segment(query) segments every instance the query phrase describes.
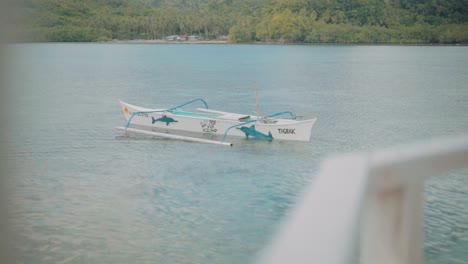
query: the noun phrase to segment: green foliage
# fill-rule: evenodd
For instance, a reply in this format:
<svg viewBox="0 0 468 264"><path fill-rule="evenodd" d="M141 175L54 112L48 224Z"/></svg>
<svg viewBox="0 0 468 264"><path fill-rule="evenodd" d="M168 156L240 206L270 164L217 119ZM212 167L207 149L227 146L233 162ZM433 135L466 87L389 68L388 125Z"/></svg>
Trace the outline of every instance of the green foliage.
<svg viewBox="0 0 468 264"><path fill-rule="evenodd" d="M322 0L132 0L23 0L25 15L28 19L24 28L25 39L31 41L106 41L114 39L163 39L166 35L183 34L196 34L208 39L214 39L221 35L228 35L230 42L248 42L257 41L280 42L349 43L468 43L468 0L342 0L338 1Z"/></svg>
<svg viewBox="0 0 468 264"><path fill-rule="evenodd" d="M252 41L252 38L250 32L241 26L239 25L235 25L230 28L228 37L229 41L234 42L248 42Z"/></svg>
<svg viewBox="0 0 468 264"><path fill-rule="evenodd" d="M265 17L257 26L257 34L260 39L269 41L274 40L278 40L282 42L288 42L297 41L301 40L302 34L301 30L303 29L302 20L304 18L297 14L295 14L289 9L285 9L280 13L274 13L270 16Z"/></svg>
<svg viewBox="0 0 468 264"><path fill-rule="evenodd" d="M255 21L252 19L244 19L240 20L233 26L229 29L228 40L232 42L251 42L255 40L256 39L255 26Z"/></svg>

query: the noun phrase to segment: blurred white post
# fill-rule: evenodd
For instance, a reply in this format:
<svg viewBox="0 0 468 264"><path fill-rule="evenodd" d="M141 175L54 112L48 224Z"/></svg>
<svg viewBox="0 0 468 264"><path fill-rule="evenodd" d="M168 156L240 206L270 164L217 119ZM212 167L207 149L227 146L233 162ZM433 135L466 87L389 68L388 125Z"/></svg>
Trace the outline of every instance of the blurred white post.
<svg viewBox="0 0 468 264"><path fill-rule="evenodd" d="M337 263L344 263L352 257L352 252L347 249L352 249L356 242L354 238L356 234L362 205L367 186L367 167L366 160L358 154L327 160L323 165L321 173L317 178L296 209L292 213L291 218L283 232L277 238L272 249L271 248L260 262L265 264L322 263L332 264Z"/></svg>
<svg viewBox="0 0 468 264"><path fill-rule="evenodd" d="M446 140L434 141L423 144L412 145L396 148L374 153L369 156L369 191L366 208L363 220L362 230L363 234L362 239L361 257L364 263L396 263L407 264L422 263L423 235L424 181L429 177L455 168L468 167L468 136Z"/></svg>
<svg viewBox="0 0 468 264"><path fill-rule="evenodd" d="M430 176L457 168L468 167L468 136L435 141L421 144L408 145L367 154L347 155L327 160L309 190L294 210L278 236L260 258L260 263L270 264L281 263L324 263L331 264L352 263L356 249L360 244L361 262L365 264L382 263L414 264L422 262L423 228L424 180Z"/></svg>

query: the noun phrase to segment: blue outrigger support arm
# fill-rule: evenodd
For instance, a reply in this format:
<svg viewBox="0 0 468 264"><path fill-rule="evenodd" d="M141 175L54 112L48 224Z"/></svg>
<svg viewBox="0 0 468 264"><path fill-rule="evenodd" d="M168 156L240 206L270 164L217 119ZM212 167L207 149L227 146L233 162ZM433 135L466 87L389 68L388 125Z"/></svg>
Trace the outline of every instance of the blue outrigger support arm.
<svg viewBox="0 0 468 264"><path fill-rule="evenodd" d="M169 109L167 111L173 110L177 108L180 108L189 104L193 103L197 101L202 101L204 104L207 110L208 109L209 109L207 102L203 99L202 98L198 98L193 100L192 100L177 106Z"/></svg>
<svg viewBox="0 0 468 264"><path fill-rule="evenodd" d="M232 126L227 128L221 140L223 143L226 138L228 131L232 129L233 128L247 124L259 121L256 119L257 120L253 120L245 122L235 125ZM266 116L266 118L274 117L277 116L285 114L290 114L294 119L295 115L292 112L288 111L282 111L284 112L280 112Z"/></svg>
<svg viewBox="0 0 468 264"><path fill-rule="evenodd" d="M255 122L257 122L257 120L252 120L250 121L249 121L241 123L228 127L225 132L221 140L221 142L225 142L224 141L226 138L228 131L232 129L233 128L247 124Z"/></svg>
<svg viewBox="0 0 468 264"><path fill-rule="evenodd" d="M266 118L268 118L273 117L285 114L290 114L292 118L293 117L294 118L295 116L292 112L288 111L282 111L284 112L280 112L266 116Z"/></svg>
<svg viewBox="0 0 468 264"><path fill-rule="evenodd" d="M193 103L197 101L202 101L207 109L209 109L207 102L203 99L202 98L199 98L192 100L177 106L167 109L163 110L145 111L133 112L126 125L125 128L128 128L131 122L135 115L147 113L164 112L171 111L175 109L180 108L189 104Z"/></svg>

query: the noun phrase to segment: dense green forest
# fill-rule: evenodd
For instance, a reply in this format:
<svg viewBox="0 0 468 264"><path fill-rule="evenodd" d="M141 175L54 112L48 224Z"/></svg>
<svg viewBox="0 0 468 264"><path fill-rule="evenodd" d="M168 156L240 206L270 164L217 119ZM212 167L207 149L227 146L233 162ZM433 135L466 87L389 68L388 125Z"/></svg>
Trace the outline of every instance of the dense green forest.
<svg viewBox="0 0 468 264"><path fill-rule="evenodd" d="M207 39L213 39L226 34L231 42L251 42L255 41L288 43L292 42L305 43L468 43L468 0L283 0L23 0L23 13L26 18L22 27L24 39L28 41L98 41L144 39L163 39L166 35L183 34L190 35L195 34Z"/></svg>

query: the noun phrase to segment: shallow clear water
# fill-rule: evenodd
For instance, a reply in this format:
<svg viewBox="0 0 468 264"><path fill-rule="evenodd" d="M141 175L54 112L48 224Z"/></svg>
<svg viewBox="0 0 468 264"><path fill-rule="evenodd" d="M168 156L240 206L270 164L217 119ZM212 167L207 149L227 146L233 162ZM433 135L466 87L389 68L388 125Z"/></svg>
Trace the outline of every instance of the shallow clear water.
<svg viewBox="0 0 468 264"><path fill-rule="evenodd" d="M12 80L9 101L11 107L7 159L11 166L6 183L11 191L9 202L14 231L20 238L12 243L17 250L19 261L28 263L251 263L275 233L276 229L307 185L312 183L322 161L331 154L355 151L368 151L428 138L461 134L468 132L468 47L332 46L216 45L26 44L9 46L9 51L14 59L9 69ZM137 136L125 137L112 127L126 124L117 102L119 98L134 104L150 107L168 107L199 97L205 98L213 109L249 113L255 112L255 82L259 85L260 114L289 110L306 117L317 116L318 120L312 131L311 141L307 143L231 139L235 146L231 148ZM431 179L426 186L425 263L468 263L468 171L452 172L445 177Z"/></svg>

